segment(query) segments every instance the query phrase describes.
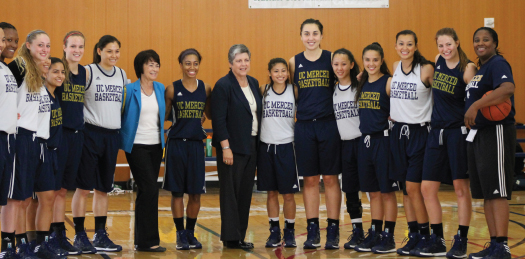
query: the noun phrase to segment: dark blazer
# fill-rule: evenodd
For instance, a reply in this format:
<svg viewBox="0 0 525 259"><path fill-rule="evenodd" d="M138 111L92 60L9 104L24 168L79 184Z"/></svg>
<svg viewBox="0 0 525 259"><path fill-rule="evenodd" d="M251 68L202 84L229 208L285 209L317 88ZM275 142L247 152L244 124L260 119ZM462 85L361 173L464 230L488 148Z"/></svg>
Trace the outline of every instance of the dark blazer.
<svg viewBox="0 0 525 259"><path fill-rule="evenodd" d="M217 148L221 148L220 142L224 140L228 139L232 152L246 155L250 154L252 123L253 119L249 104L234 74L230 71L227 75L218 80L213 89L211 99L211 114L213 133L212 145ZM262 96L259 90L259 84L257 80L251 76L247 76L248 82L257 103L257 118L260 132L262 113Z"/></svg>

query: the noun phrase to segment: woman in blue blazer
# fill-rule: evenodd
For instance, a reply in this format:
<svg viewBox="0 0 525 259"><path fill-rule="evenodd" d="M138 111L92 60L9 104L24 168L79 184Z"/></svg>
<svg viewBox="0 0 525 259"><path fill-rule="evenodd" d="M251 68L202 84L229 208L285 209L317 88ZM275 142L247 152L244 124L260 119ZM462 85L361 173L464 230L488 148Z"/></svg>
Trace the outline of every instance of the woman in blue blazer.
<svg viewBox="0 0 525 259"><path fill-rule="evenodd" d="M246 46L241 44L231 46L228 55L231 70L227 75L217 81L212 92L211 105L211 110L213 133L212 145L217 149L217 165L220 188L221 238L225 247L248 249L253 248L253 244L244 241L248 224L249 213L256 167L257 147L259 136L262 107L262 97L260 93L258 81L254 78L247 75L250 69L250 52Z"/></svg>
<svg viewBox="0 0 525 259"><path fill-rule="evenodd" d="M158 229L158 200L159 190L157 183L164 146L164 130L165 100L164 95L165 87L160 83L153 81L157 78L160 67L160 59L157 53L152 50L141 51L135 58L134 65L136 75L139 80L126 86L122 111L122 125L120 133L120 148L124 151L131 170L138 187L135 209L135 246L138 251L161 252L167 250L160 246L160 241Z"/></svg>

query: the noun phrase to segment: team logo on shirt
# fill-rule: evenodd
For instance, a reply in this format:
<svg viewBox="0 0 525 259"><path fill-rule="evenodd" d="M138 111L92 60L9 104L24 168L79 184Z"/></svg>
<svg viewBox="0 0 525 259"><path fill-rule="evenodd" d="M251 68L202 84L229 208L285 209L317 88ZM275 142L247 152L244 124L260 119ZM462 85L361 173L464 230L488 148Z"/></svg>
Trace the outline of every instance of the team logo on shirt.
<svg viewBox="0 0 525 259"><path fill-rule="evenodd" d="M301 64L299 64L298 68L302 68L304 66Z"/></svg>
<svg viewBox="0 0 525 259"><path fill-rule="evenodd" d="M506 79L508 77L505 75L503 75L501 79Z"/></svg>
<svg viewBox="0 0 525 259"><path fill-rule="evenodd" d="M294 115L293 110L294 106L292 102L276 101L265 101L264 104L263 114L263 118L272 117L290 118L294 118Z"/></svg>
<svg viewBox="0 0 525 259"><path fill-rule="evenodd" d="M311 70L313 71L309 71L299 72L298 84L300 88L321 87L330 87L330 74L328 70Z"/></svg>
<svg viewBox="0 0 525 259"><path fill-rule="evenodd" d="M95 101L103 101L118 102L122 102L122 93L123 87L118 85L111 85L97 84L96 87L97 91L95 94Z"/></svg>
<svg viewBox="0 0 525 259"><path fill-rule="evenodd" d="M334 103L333 108L335 113L336 119L337 120L355 117L359 116L358 106L358 102L352 101L345 101L338 103Z"/></svg>
<svg viewBox="0 0 525 259"><path fill-rule="evenodd" d="M15 77L12 75L4 75L5 78L7 83L6 86L6 93L7 93L11 92L16 93L17 86ZM1 69L1 65L0 67Z"/></svg>
<svg viewBox="0 0 525 259"><path fill-rule="evenodd" d="M440 69L440 65L439 66L438 64L437 69Z"/></svg>
<svg viewBox="0 0 525 259"><path fill-rule="evenodd" d="M101 80L100 77L97 76L96 80Z"/></svg>
<svg viewBox="0 0 525 259"><path fill-rule="evenodd" d="M478 75L474 76L467 86L466 85L465 91L467 91L467 93L470 88L478 88L478 84L481 80L483 76L484 75Z"/></svg>
<svg viewBox="0 0 525 259"><path fill-rule="evenodd" d="M182 96L184 95L180 92L176 95L178 96Z"/></svg>
<svg viewBox="0 0 525 259"><path fill-rule="evenodd" d="M432 88L446 92L452 94L454 94L454 89L458 82L458 78L456 77L435 71L434 75L433 80Z"/></svg>
<svg viewBox="0 0 525 259"><path fill-rule="evenodd" d="M391 94L390 98L404 99L407 100L418 100L417 91L417 85L416 83L406 82L398 82L396 81L391 83Z"/></svg>

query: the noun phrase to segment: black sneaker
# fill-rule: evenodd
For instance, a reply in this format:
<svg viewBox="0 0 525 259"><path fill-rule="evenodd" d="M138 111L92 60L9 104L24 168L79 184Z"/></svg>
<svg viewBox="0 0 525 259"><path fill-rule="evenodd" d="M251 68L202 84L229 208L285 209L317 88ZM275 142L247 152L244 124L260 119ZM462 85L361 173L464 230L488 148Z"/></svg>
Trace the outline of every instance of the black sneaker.
<svg viewBox="0 0 525 259"><path fill-rule="evenodd" d="M422 248L426 247L428 242L430 241L430 235L420 235L420 238L415 247L411 250L410 251L410 255L417 256L419 252Z"/></svg>
<svg viewBox="0 0 525 259"><path fill-rule="evenodd" d="M284 247L297 247L295 239L295 230L293 229L289 229L285 228L284 230L283 228L283 233Z"/></svg>
<svg viewBox="0 0 525 259"><path fill-rule="evenodd" d="M467 246L468 238L464 237L465 238L458 236L460 235L455 235L452 247L446 255L447 258L452 259L459 258L463 258L467 257L466 250L467 252Z"/></svg>
<svg viewBox="0 0 525 259"><path fill-rule="evenodd" d="M194 235L194 230L186 230L188 243L190 249L201 249L202 247L202 245L197 239Z"/></svg>
<svg viewBox="0 0 525 259"><path fill-rule="evenodd" d="M307 226L307 239L304 243L303 248L306 249L316 249L320 247L321 246L320 241L320 233L319 226L316 224L312 223Z"/></svg>
<svg viewBox="0 0 525 259"><path fill-rule="evenodd" d="M56 243L62 250L66 251L71 255L77 255L82 253L82 251L71 244L69 238L68 239L66 235L66 231L64 228L61 233L53 232L50 236L50 240Z"/></svg>
<svg viewBox="0 0 525 259"><path fill-rule="evenodd" d="M113 241L109 239L109 235L105 229L100 229L95 232L93 239L93 245L97 251L106 251L117 252L122 251L122 246L114 244L114 242Z"/></svg>
<svg viewBox="0 0 525 259"><path fill-rule="evenodd" d="M380 236L381 236L381 240L380 243L373 247L371 249L372 252L377 254L381 254L392 253L396 252L395 246L396 248L396 246L393 234L383 231Z"/></svg>
<svg viewBox="0 0 525 259"><path fill-rule="evenodd" d="M433 233L430 237L429 241L424 244L416 254L417 256L424 257L441 257L446 255L446 247L445 240L441 237L439 237L434 234Z"/></svg>
<svg viewBox="0 0 525 259"><path fill-rule="evenodd" d="M400 255L409 255L411 250L414 249L419 241L420 237L420 234L416 232L414 233L409 233L408 237L405 237L404 241L403 239L403 243L407 242L406 243L403 247L398 249L397 252Z"/></svg>
<svg viewBox="0 0 525 259"><path fill-rule="evenodd" d="M270 228L270 235L267 240L265 247L267 247L268 248L281 246L281 233L279 227L275 226Z"/></svg>
<svg viewBox="0 0 525 259"><path fill-rule="evenodd" d="M327 238L325 246L325 249L330 250L339 249L339 226L335 224L331 225L326 228L327 232L326 238L327 236Z"/></svg>
<svg viewBox="0 0 525 259"><path fill-rule="evenodd" d="M345 243L344 246L345 249L354 249L355 247L356 246L360 244L364 241L364 233L363 229L359 228L354 228L352 231L352 233L347 240L350 242Z"/></svg>
<svg viewBox="0 0 525 259"><path fill-rule="evenodd" d="M49 259L60 259L67 258L67 252L56 251L56 247L55 249L50 243L48 238L46 236L46 240L34 248L34 253L38 258ZM58 254L56 253L59 252Z"/></svg>
<svg viewBox="0 0 525 259"><path fill-rule="evenodd" d="M73 242L74 247L81 251L82 254L95 254L97 251L93 245L91 243L85 231L81 231L83 232L78 232L74 237L74 244Z"/></svg>
<svg viewBox="0 0 525 259"><path fill-rule="evenodd" d="M176 249L179 250L189 250L189 244L188 242L186 230L181 230L176 232L177 237L176 244Z"/></svg>
<svg viewBox="0 0 525 259"><path fill-rule="evenodd" d="M494 247L491 252L490 254L485 257L482 258L484 259L511 259L511 256L509 246L508 248L507 244L501 243L494 243L492 246Z"/></svg>
<svg viewBox="0 0 525 259"><path fill-rule="evenodd" d="M20 257L16 254L16 250L13 247L11 242L10 241L7 245L7 246L6 250L2 251L0 254L0 259L20 259Z"/></svg>
<svg viewBox="0 0 525 259"><path fill-rule="evenodd" d="M381 241L380 236L376 231L371 228L370 228L365 238L362 243L356 246L355 246L354 250L358 252L371 252L371 249Z"/></svg>
<svg viewBox="0 0 525 259"><path fill-rule="evenodd" d="M38 258L34 253L30 246L30 245L25 242L25 239L22 239L22 243L18 245L16 251L19 257L25 259L36 259Z"/></svg>
<svg viewBox="0 0 525 259"><path fill-rule="evenodd" d="M484 249L479 252L469 254L469 259L480 259L484 257L489 255L495 247L494 244L496 244L495 240L491 240L490 242L486 242L484 246Z"/></svg>

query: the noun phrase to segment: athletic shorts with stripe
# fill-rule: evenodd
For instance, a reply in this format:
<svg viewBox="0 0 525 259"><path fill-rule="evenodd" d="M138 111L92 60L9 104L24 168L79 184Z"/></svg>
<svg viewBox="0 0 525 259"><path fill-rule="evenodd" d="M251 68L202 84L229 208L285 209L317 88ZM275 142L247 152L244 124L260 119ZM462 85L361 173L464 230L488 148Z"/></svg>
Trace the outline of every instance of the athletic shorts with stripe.
<svg viewBox="0 0 525 259"><path fill-rule="evenodd" d="M113 189L113 184L119 146L119 130L108 129L89 124L86 124L84 131L84 140L81 160L76 181L77 188L84 190L92 190L94 189L103 192L111 192Z"/></svg>
<svg viewBox="0 0 525 259"><path fill-rule="evenodd" d="M7 204L7 199L9 188L11 183L11 179L15 180L14 179L14 167L16 144L16 139L14 134L7 134L6 132L0 131L0 206L3 206Z"/></svg>
<svg viewBox="0 0 525 259"><path fill-rule="evenodd" d="M279 191L280 194L296 193L300 190L296 164L294 146L293 142L285 144L268 144L260 142L257 163L257 190L262 191Z"/></svg>
<svg viewBox="0 0 525 259"><path fill-rule="evenodd" d="M205 181L205 167L204 148L202 140L176 139L170 138L165 149L165 169L164 180L162 188L171 192L193 194L201 194L206 192Z"/></svg>
<svg viewBox="0 0 525 259"><path fill-rule="evenodd" d="M478 129L473 142L468 142L467 146L468 166L470 174L470 185L473 199L488 199L502 198L511 199L514 175L516 135L516 127L512 124L489 126Z"/></svg>
<svg viewBox="0 0 525 259"><path fill-rule="evenodd" d="M414 124L409 124L396 122L392 128L390 140L390 147L392 155L392 158L390 166L390 178L396 181L403 182L407 181L419 183L422 181L423 166L425 149L430 127L428 123Z"/></svg>
<svg viewBox="0 0 525 259"><path fill-rule="evenodd" d="M342 191L346 193L356 192L360 191L359 178L358 167L359 157L358 146L360 142L360 137L349 140L342 140L341 144L342 178Z"/></svg>
<svg viewBox="0 0 525 259"><path fill-rule="evenodd" d="M47 148L45 140L41 140L39 144L40 144L40 161L36 173L35 177L35 181L34 192L41 192L55 190L55 176L58 171L58 166L56 150Z"/></svg>
<svg viewBox="0 0 525 259"><path fill-rule="evenodd" d="M400 188L399 183L389 178L390 157L390 140L388 134L388 130L385 132L381 132L371 135L361 135L359 143L359 163L358 163L360 187L362 192L376 192L387 193L399 190Z"/></svg>
<svg viewBox="0 0 525 259"><path fill-rule="evenodd" d="M298 172L300 176L333 175L337 175L341 173L341 141L335 118L329 118L327 119L320 119L308 121L297 121L295 125L294 139L296 154Z"/></svg>
<svg viewBox="0 0 525 259"><path fill-rule="evenodd" d="M11 179L8 194L8 199L20 200L24 200L33 196L34 181L37 168L38 168L40 151L40 146L36 137L36 132L30 131L23 128L18 128L16 139L15 171L14 179Z"/></svg>
<svg viewBox="0 0 525 259"><path fill-rule="evenodd" d="M58 172L55 182L56 181L55 190L59 190L63 188L68 190L72 190L76 189L76 180L81 159L84 140L84 132L81 130L74 130L63 127L63 134L57 150Z"/></svg>
<svg viewBox="0 0 525 259"><path fill-rule="evenodd" d="M467 144L466 137L468 132L465 126L460 127L462 128L440 129L431 129L428 137L425 151L422 180L429 181L435 181L448 184L452 184L453 180L469 178L467 167Z"/></svg>

